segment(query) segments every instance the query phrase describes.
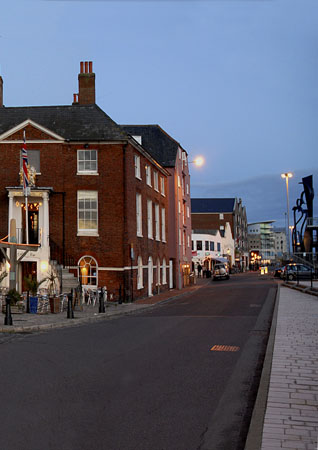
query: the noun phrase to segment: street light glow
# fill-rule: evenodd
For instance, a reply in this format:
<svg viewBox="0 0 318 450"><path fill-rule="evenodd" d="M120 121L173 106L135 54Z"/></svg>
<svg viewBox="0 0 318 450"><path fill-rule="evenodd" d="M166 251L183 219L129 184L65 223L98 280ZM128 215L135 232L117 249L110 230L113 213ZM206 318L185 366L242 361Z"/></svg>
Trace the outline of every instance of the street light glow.
<svg viewBox="0 0 318 450"><path fill-rule="evenodd" d="M282 173L281 176L283 178L289 178L293 177L293 174L290 172L286 173Z"/></svg>
<svg viewBox="0 0 318 450"><path fill-rule="evenodd" d="M201 167L204 163L205 162L203 157L201 156L199 156L195 158L193 162L197 167Z"/></svg>

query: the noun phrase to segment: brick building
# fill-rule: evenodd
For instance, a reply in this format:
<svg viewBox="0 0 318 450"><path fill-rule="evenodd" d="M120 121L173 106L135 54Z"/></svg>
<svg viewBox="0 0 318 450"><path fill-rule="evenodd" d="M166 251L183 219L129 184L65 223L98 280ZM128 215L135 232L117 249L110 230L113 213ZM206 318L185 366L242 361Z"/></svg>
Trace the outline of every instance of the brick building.
<svg viewBox="0 0 318 450"><path fill-rule="evenodd" d="M3 81L0 76L0 149L2 162L0 168L0 238L7 237L10 219L16 219L18 243L26 242L26 220L28 220L29 242L41 244L40 249L23 257L19 265L17 287L21 292L24 288L24 277L30 273L39 280L45 277L49 269L64 265L87 288L105 287L118 298L119 292L125 298L149 296L159 289L167 289L169 283L168 224L167 171L146 149L130 136L95 104L95 75L92 69L92 63L81 63L78 94L74 94L73 104L64 106L26 107L4 107L3 102ZM19 173L21 166L21 150L25 130L30 167L34 167L35 181L28 199L28 219L25 213L25 205ZM63 274L59 280L63 285Z"/></svg>
<svg viewBox="0 0 318 450"><path fill-rule="evenodd" d="M175 287L180 289L189 284L190 280L191 262L192 257L191 244L191 211L190 188L190 179L187 153L180 144L158 125L123 125L123 129L146 147L149 152L169 173L168 181L169 213L169 259L170 273L173 274L173 283L170 276L170 288Z"/></svg>
<svg viewBox="0 0 318 450"><path fill-rule="evenodd" d="M232 198L199 198L195 199L191 199L192 214L192 229L215 229L220 230L221 233L224 232L227 221L230 225L234 242L235 261L231 261L232 266L234 264L244 271L248 266L248 253L247 230L247 221L246 210L242 203L242 199Z"/></svg>

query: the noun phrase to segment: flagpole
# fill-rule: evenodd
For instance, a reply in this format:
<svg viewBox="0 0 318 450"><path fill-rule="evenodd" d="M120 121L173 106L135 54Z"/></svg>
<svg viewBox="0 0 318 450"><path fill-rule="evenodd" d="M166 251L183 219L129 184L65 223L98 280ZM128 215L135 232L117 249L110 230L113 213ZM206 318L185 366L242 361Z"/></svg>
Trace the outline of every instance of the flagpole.
<svg viewBox="0 0 318 450"><path fill-rule="evenodd" d="M24 159L23 164L24 187L25 203L25 209L26 217L25 215L26 225L26 244L29 244L29 236L28 215L28 193L29 189L28 180L28 175L27 164L25 160ZM23 140L24 142L23 147L26 152L26 140L25 129L23 132ZM26 158L27 160L27 156L25 154Z"/></svg>

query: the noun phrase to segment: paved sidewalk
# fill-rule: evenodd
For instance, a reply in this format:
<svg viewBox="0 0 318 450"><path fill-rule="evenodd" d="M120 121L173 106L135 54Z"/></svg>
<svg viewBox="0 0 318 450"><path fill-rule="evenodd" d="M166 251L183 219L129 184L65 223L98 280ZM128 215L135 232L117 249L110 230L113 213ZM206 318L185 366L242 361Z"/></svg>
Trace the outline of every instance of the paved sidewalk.
<svg viewBox="0 0 318 450"><path fill-rule="evenodd" d="M273 348L271 350L271 335L269 342L267 354L265 360L262 377L245 450L275 450L279 449L300 450L317 450L318 420L318 297L286 287L281 287L276 311L273 318L272 333Z"/></svg>
<svg viewBox="0 0 318 450"><path fill-rule="evenodd" d="M74 319L67 319L67 311L56 314L47 313L43 314L12 314L13 322L13 326L4 325L5 315L0 313L0 333L23 333L50 330L49 329L75 326L86 323L110 319L122 315L131 314L146 308L152 307L156 304L170 300L194 291L209 283L211 279L198 279L197 284L180 290L173 289L154 296L139 300L132 303L124 303L120 304L108 302L106 309L106 313L99 313L99 305L94 306L84 306L82 311L78 307L74 312Z"/></svg>

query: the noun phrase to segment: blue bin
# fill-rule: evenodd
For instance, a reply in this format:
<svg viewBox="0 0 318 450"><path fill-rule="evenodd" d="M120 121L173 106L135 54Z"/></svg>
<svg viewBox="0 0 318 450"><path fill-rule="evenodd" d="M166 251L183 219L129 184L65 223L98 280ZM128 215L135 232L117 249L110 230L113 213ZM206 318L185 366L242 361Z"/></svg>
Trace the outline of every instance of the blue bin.
<svg viewBox="0 0 318 450"><path fill-rule="evenodd" d="M30 295L30 313L35 314L37 313L38 303L38 297L31 297Z"/></svg>

